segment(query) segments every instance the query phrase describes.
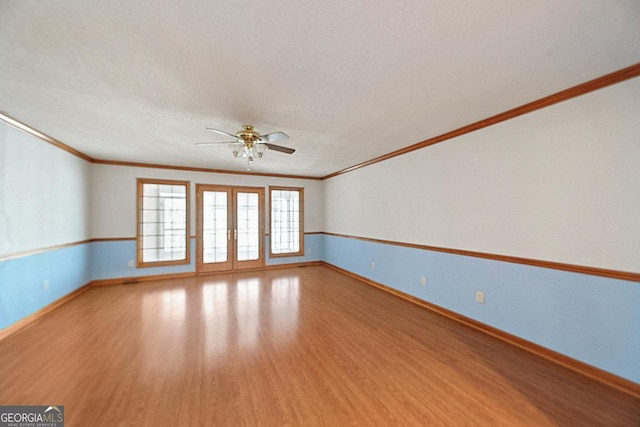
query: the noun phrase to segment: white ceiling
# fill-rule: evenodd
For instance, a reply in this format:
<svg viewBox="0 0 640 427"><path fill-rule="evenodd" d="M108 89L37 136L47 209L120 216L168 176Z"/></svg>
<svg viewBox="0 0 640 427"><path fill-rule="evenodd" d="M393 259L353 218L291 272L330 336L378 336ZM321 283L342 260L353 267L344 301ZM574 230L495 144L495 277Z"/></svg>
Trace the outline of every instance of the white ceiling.
<svg viewBox="0 0 640 427"><path fill-rule="evenodd" d="M194 146L195 142L225 139L204 130L208 125L234 133L244 124L252 124L262 133L285 131L291 138L281 144L297 149L293 156L271 151L251 169L256 172L322 176L460 127L633 64L640 61L640 1L636 0L514 0L455 1L289 0L106 0L0 0L0 110L96 159L177 165L243 171L244 162L232 158L226 146Z"/></svg>

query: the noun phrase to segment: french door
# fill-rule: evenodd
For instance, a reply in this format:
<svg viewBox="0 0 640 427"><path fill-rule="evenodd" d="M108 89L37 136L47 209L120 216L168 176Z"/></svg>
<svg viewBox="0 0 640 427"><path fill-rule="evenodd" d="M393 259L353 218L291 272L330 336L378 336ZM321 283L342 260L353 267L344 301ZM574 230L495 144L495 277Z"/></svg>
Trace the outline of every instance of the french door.
<svg viewBox="0 0 640 427"><path fill-rule="evenodd" d="M220 271L258 268L264 266L264 189L252 187L236 187L196 184L197 202L196 220L197 224L196 242L197 256L197 272L202 273Z"/></svg>

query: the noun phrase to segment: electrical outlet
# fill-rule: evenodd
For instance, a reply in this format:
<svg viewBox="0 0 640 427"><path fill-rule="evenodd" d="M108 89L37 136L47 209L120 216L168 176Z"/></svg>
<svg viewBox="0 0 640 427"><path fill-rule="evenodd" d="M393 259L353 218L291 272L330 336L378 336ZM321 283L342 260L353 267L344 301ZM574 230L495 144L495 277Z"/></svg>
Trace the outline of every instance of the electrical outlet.
<svg viewBox="0 0 640 427"><path fill-rule="evenodd" d="M375 270L376 264L375 266L375 262L372 262L371 265L371 270Z"/></svg>
<svg viewBox="0 0 640 427"><path fill-rule="evenodd" d="M49 288L49 281L45 279L46 280L43 280L42 287L45 291L46 290Z"/></svg>
<svg viewBox="0 0 640 427"><path fill-rule="evenodd" d="M307 251L308 254L311 254L312 253L312 249L310 248L308 248Z"/></svg>
<svg viewBox="0 0 640 427"><path fill-rule="evenodd" d="M135 261L133 260L129 260L128 263L128 267L135 267Z"/></svg>
<svg viewBox="0 0 640 427"><path fill-rule="evenodd" d="M426 286L427 284L427 280L426 276L422 276L421 279L421 284L422 286Z"/></svg>
<svg viewBox="0 0 640 427"><path fill-rule="evenodd" d="M483 292L479 291L477 291L476 294L476 302L480 304L484 304L485 302L485 296Z"/></svg>

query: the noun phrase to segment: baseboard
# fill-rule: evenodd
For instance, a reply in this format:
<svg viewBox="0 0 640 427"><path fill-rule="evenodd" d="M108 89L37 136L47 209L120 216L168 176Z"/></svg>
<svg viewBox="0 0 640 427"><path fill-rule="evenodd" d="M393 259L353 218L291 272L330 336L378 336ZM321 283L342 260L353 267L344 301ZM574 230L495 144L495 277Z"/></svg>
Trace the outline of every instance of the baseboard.
<svg viewBox="0 0 640 427"><path fill-rule="evenodd" d="M324 265L322 261L309 261L307 262L293 263L277 264L267 265L263 268L266 270L270 270L284 268L295 268L315 266L319 266Z"/></svg>
<svg viewBox="0 0 640 427"><path fill-rule="evenodd" d="M78 296L90 289L92 286L92 282L90 282L64 296L13 324L4 329L0 330L0 341L14 334L38 320L50 312L54 310Z"/></svg>
<svg viewBox="0 0 640 427"><path fill-rule="evenodd" d="M167 274L142 276L137 276L95 280L90 283L94 286L101 286L120 285L159 280L163 280L194 277L217 274L226 274L242 272L258 271L284 268L314 266L322 265L322 261L310 261L312 262L293 263L269 265L253 269L230 271L210 272L198 273L197 271L191 272Z"/></svg>
<svg viewBox="0 0 640 427"><path fill-rule="evenodd" d="M226 274L244 272L268 270L282 268L317 266L322 265L323 261L310 261L312 262L290 263L284 264L266 265L262 267L251 269L231 271L209 272L199 273L197 271L191 272L177 273L156 275L124 277L107 279L99 279L91 282L92 286L105 286L131 284L150 281L193 277L206 275L219 274Z"/></svg>
<svg viewBox="0 0 640 427"><path fill-rule="evenodd" d="M182 278L194 277L197 274L194 272L186 272L184 273L178 273L154 275L142 276L122 277L118 278L106 279L100 279L92 281L91 284L94 286L105 286L116 285L133 284L141 282Z"/></svg>
<svg viewBox="0 0 640 427"><path fill-rule="evenodd" d="M636 383L570 357L483 323L434 304L397 290L321 260L322 265L353 278L366 284L377 288L453 320L510 344L587 377L624 392L636 398L640 398L640 384Z"/></svg>

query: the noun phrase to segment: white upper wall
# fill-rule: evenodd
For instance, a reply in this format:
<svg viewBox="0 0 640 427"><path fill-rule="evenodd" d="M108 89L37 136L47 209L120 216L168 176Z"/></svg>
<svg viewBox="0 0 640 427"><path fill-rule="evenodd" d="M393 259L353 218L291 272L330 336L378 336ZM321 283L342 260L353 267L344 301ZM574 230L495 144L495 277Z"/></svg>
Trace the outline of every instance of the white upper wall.
<svg viewBox="0 0 640 427"><path fill-rule="evenodd" d="M316 180L268 177L248 175L195 172L170 169L148 168L95 164L92 168L91 227L91 236L95 238L136 237L136 178L145 178L191 181L191 235L195 235L195 184L206 184L265 187L265 199L268 198L268 186L280 186L303 187L305 199L304 216L305 232L324 231L323 182ZM268 199L265 205L266 212L265 223L266 230L269 231Z"/></svg>
<svg viewBox="0 0 640 427"><path fill-rule="evenodd" d="M134 237L136 230L136 177L192 181L192 208L195 203L195 183L256 186L280 185L305 187L305 231L325 231L373 238L501 254L635 272L640 270L640 102L640 77L447 141L324 181L292 179L94 164L87 162L0 121L0 256L93 238ZM192 210L191 235L195 229L195 209Z"/></svg>
<svg viewBox="0 0 640 427"><path fill-rule="evenodd" d="M88 200L90 165L87 161L83 160L40 139L0 121L0 255L7 255L90 239L88 221L89 205Z"/></svg>
<svg viewBox="0 0 640 427"><path fill-rule="evenodd" d="M640 270L640 78L635 78L469 134L335 177L325 182L325 231L388 240L515 256L635 272Z"/></svg>

